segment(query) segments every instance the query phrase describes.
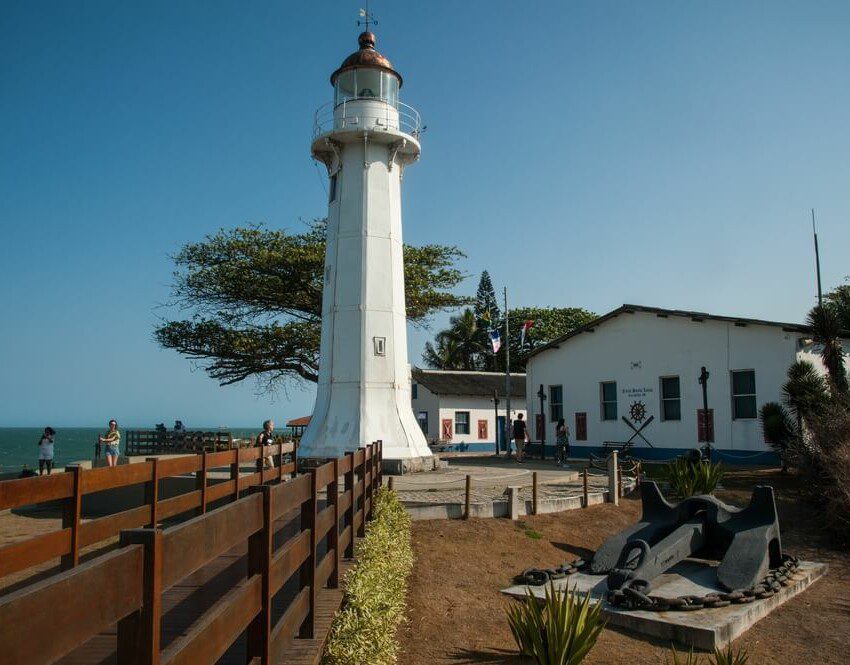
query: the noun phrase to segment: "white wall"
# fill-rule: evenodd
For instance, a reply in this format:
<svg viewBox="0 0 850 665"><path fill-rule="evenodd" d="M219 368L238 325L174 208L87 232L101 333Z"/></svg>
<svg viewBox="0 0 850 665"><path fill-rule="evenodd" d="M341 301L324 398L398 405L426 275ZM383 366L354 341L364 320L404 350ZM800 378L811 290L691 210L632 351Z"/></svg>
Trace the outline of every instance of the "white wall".
<svg viewBox="0 0 850 665"><path fill-rule="evenodd" d="M710 373L708 385L708 406L714 410L715 446L722 449L761 451L769 448L764 442L758 418L732 420L731 370L755 369L757 408L769 401L779 401L788 366L795 360L801 335L775 326L745 325L713 320L694 321L689 318L673 316L660 318L655 313L638 312L624 313L603 323L592 332L582 333L532 358L527 367L527 404L532 435L539 402L536 395L542 383L548 396L550 385L563 385L565 418L571 429L571 441L575 442L575 412L587 412L587 441L575 443L598 446L605 441L625 441L634 433L620 417L629 415L629 405L638 398L646 405L647 415L656 416L643 433L656 448L698 448L697 411L702 405L702 393L698 378L703 364ZM660 379L664 376L680 376L681 421L661 421ZM602 421L599 383L603 381L617 381L617 421ZM554 441L554 423L549 421L549 406L546 401L547 442ZM630 390L641 391L639 397L625 394ZM644 448L644 443L637 437L634 442Z"/></svg>
<svg viewBox="0 0 850 665"><path fill-rule="evenodd" d="M494 443L496 435L494 406L489 398L468 396L436 396L422 384L418 384L418 397L411 402L414 415L421 411L428 412L428 432L425 437L429 442L438 441L442 443L463 444ZM454 425L456 411L468 411L470 415L470 434L458 434ZM452 438L447 441L442 438L441 429L443 419L449 419L453 421ZM517 404L520 408L512 408L512 419L516 419L521 412L525 418L526 413L521 399L513 398L512 406ZM478 438L478 420L487 420L487 438ZM499 404L499 415L504 416L504 400Z"/></svg>

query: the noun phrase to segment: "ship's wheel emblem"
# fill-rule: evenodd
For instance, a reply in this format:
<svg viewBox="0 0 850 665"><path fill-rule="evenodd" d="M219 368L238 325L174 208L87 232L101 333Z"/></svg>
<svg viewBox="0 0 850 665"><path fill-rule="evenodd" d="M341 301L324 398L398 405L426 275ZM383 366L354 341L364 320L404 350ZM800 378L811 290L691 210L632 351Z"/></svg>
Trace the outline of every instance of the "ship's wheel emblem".
<svg viewBox="0 0 850 665"><path fill-rule="evenodd" d="M645 419L646 415L646 408L645 404L641 401L634 401L630 406L630 415L632 420L639 423Z"/></svg>

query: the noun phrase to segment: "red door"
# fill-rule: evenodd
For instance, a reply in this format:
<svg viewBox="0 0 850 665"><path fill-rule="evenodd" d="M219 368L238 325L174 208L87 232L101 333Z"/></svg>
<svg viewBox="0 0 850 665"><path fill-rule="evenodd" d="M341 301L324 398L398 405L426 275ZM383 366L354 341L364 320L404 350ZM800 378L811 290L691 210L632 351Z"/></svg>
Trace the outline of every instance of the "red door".
<svg viewBox="0 0 850 665"><path fill-rule="evenodd" d="M442 422L441 432L441 436L442 440L447 441L452 440L453 436L453 419L443 419Z"/></svg>
<svg viewBox="0 0 850 665"><path fill-rule="evenodd" d="M586 412L577 412L575 415L575 441L587 441L587 416Z"/></svg>
<svg viewBox="0 0 850 665"><path fill-rule="evenodd" d="M478 439L486 440L488 437L488 420L478 420Z"/></svg>

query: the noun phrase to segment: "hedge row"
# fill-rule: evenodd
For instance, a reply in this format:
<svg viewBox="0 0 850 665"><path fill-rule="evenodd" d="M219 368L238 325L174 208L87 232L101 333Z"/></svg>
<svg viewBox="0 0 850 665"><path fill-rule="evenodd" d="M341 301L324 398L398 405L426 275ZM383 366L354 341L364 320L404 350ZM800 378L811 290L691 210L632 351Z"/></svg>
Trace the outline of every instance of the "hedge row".
<svg viewBox="0 0 850 665"><path fill-rule="evenodd" d="M374 495L374 518L367 526L366 536L358 543L356 554L358 564L345 577L345 599L342 607L334 618L327 644L323 662L330 665L391 665L396 663L399 645L396 639L396 631L405 616L408 577L413 565L413 553L411 539L411 520L394 491L382 488Z"/></svg>

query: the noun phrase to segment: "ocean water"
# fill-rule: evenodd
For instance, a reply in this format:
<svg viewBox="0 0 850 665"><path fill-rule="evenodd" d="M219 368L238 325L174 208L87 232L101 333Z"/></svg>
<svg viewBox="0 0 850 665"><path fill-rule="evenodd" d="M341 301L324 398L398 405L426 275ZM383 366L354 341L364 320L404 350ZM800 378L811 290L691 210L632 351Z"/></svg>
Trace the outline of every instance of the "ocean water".
<svg viewBox="0 0 850 665"><path fill-rule="evenodd" d="M18 472L25 466L38 469L38 443L44 428L0 428L0 473ZM58 468L73 462L90 459L94 456L95 446L98 435L105 433L105 428L69 428L53 427L58 432L54 438L54 464ZM235 438L245 438L259 433L260 427L251 429L243 428L229 428ZM199 427L192 430L217 431L218 427L208 428ZM279 428L279 433L284 433L283 428ZM123 454L123 441L121 450Z"/></svg>

